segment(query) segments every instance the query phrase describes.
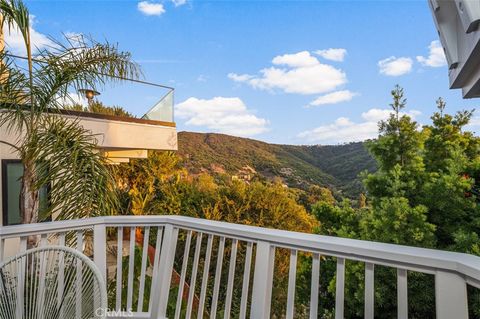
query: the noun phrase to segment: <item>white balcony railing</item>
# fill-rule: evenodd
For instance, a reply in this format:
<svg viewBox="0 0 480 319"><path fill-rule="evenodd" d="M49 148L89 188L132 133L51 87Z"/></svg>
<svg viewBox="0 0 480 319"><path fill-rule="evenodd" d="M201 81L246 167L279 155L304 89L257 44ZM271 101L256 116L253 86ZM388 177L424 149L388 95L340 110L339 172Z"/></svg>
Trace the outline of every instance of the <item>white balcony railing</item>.
<svg viewBox="0 0 480 319"><path fill-rule="evenodd" d="M240 318L251 318L262 319L270 317L276 252L281 251L289 258L288 286L283 312L285 318L294 318L295 306L297 263L298 254L307 254L312 258L310 301L308 311L310 319L318 317L320 263L326 256L334 258L336 262L335 318L344 318L345 260L351 260L365 263L364 318L374 318L374 270L376 265L397 268L397 300L398 318L408 318L408 288L407 271L431 274L435 279L435 312L438 319L468 319L467 284L480 289L480 258L471 255L426 249L284 231L177 216L114 216L68 221L12 226L0 228L0 260L19 250L26 250L29 236L38 236L40 245L59 244L75 247L91 257L107 280L112 317L155 318L230 318L231 312Z"/></svg>

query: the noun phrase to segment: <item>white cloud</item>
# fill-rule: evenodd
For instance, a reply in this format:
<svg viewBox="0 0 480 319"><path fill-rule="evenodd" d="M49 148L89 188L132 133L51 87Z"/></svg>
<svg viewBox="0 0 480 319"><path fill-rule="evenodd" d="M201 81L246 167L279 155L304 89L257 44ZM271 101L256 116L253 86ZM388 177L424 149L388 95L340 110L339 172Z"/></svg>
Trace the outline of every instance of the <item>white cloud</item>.
<svg viewBox="0 0 480 319"><path fill-rule="evenodd" d="M398 76L406 74L411 72L413 62L411 58L405 57L396 58L394 55L390 57L385 59L378 62L378 65L380 69L380 73L389 76Z"/></svg>
<svg viewBox="0 0 480 319"><path fill-rule="evenodd" d="M362 141L368 139L374 138L377 136L378 126L376 122L369 122L355 123L346 118L339 118L331 124L320 126L312 130L305 131L298 134L298 137L304 139L308 142L318 142L328 144L332 144L349 142Z"/></svg>
<svg viewBox="0 0 480 319"><path fill-rule="evenodd" d="M480 117L478 116L474 116L476 117L472 117L469 123L465 126L465 130L470 131L472 131L476 133L480 133Z"/></svg>
<svg viewBox="0 0 480 319"><path fill-rule="evenodd" d="M254 76L246 74L238 75L240 74L233 73L229 73L227 77L236 82L246 82L251 79L255 77Z"/></svg>
<svg viewBox="0 0 480 319"><path fill-rule="evenodd" d="M144 14L148 16L159 16L165 13L165 9L163 5L164 4L147 1L142 1L137 4L137 6L138 10Z"/></svg>
<svg viewBox="0 0 480 319"><path fill-rule="evenodd" d="M197 81L200 82L206 82L208 77L202 74L201 74L197 77Z"/></svg>
<svg viewBox="0 0 480 319"><path fill-rule="evenodd" d="M387 119L392 113L392 110L388 109L382 109L374 108L367 111L368 112L363 112L361 115L362 119L363 119L368 122L376 122Z"/></svg>
<svg viewBox="0 0 480 319"><path fill-rule="evenodd" d="M268 91L281 90L286 93L309 94L313 94L326 93L336 89L347 82L346 74L341 70L329 65L321 63L307 51L304 51L293 54L287 54L279 56L273 58L272 62L275 66L260 70L260 75L252 76L254 75L230 73L228 77L234 81L246 83L254 88Z"/></svg>
<svg viewBox="0 0 480 319"><path fill-rule="evenodd" d="M441 45L440 41L436 40L435 40L430 43L429 48L429 57L419 56L416 57L417 61L423 65L423 66L436 67L441 67L446 65L447 63L442 45Z"/></svg>
<svg viewBox="0 0 480 319"><path fill-rule="evenodd" d="M355 96L359 94L348 90L340 90L342 91L337 91L323 95L315 99L314 101L310 102L309 106L318 106L322 105L335 104L352 100L352 98Z"/></svg>
<svg viewBox="0 0 480 319"><path fill-rule="evenodd" d="M176 7L181 6L187 3L187 0L172 0L173 3Z"/></svg>
<svg viewBox="0 0 480 319"><path fill-rule="evenodd" d="M386 120L392 112L392 110L386 109L379 109L373 108L361 114L362 122L352 122L349 118L343 117L337 118L333 123L320 126L311 130L309 130L299 133L298 137L310 142L329 144L335 144L340 143L362 141L368 139L376 138L378 135L378 122L382 120ZM414 118L420 114L420 111L412 110L406 113L401 113L402 115L406 114Z"/></svg>
<svg viewBox="0 0 480 319"><path fill-rule="evenodd" d="M67 92L67 94L66 95L62 97L58 96L57 101L59 104L65 107L76 105L80 105L84 107L88 107L88 102L86 98L81 94L74 92Z"/></svg>
<svg viewBox="0 0 480 319"><path fill-rule="evenodd" d="M276 65L286 65L290 67L311 67L319 64L318 60L314 57L307 51L303 51L293 54L288 54L277 56L273 58L272 63Z"/></svg>
<svg viewBox="0 0 480 319"><path fill-rule="evenodd" d="M19 30L16 26L9 30L7 24L4 24L3 30L5 37L5 41L8 51L9 49L12 53L25 56L26 54L26 50L23 38ZM54 42L45 35L41 33L34 29L35 22L35 15L30 15L30 33L32 45L32 50L38 50L47 48L55 46Z"/></svg>
<svg viewBox="0 0 480 319"><path fill-rule="evenodd" d="M241 99L237 97L215 97L211 99L200 99L191 97L175 106L176 117L185 120L185 124L189 126L201 126L213 131L218 132L235 135L246 136L256 135L267 131L268 121L255 115L247 107Z"/></svg>
<svg viewBox="0 0 480 319"><path fill-rule="evenodd" d="M468 125L469 126L480 126L480 117L476 116L478 117L473 117L470 121Z"/></svg>
<svg viewBox="0 0 480 319"><path fill-rule="evenodd" d="M334 61L341 62L343 61L347 53L347 50L342 48L328 48L330 49L319 50L315 51L315 53L325 59Z"/></svg>
<svg viewBox="0 0 480 319"><path fill-rule="evenodd" d="M82 33L74 32L65 32L65 38L75 46L77 47L81 45L84 40L84 36Z"/></svg>
<svg viewBox="0 0 480 319"><path fill-rule="evenodd" d="M374 122L378 122L382 120L386 120L393 112L392 110L388 109L382 109L374 108L362 113L361 116L365 121ZM413 120L414 119L421 114L421 112L417 110L411 110L407 112L400 112L400 116L406 115L410 116Z"/></svg>

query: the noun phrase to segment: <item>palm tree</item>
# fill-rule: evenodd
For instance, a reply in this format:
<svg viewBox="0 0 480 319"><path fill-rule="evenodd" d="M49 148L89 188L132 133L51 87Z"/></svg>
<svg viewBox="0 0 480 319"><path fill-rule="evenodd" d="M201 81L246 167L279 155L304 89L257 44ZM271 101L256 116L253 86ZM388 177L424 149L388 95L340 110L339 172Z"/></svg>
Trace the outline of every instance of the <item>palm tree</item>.
<svg viewBox="0 0 480 319"><path fill-rule="evenodd" d="M28 10L21 0L0 0L1 29L5 23L9 30L17 27L24 38L27 54L27 70L5 50L0 55L0 125L20 138L13 144L4 141L17 152L24 166L24 172L21 182L20 210L22 223L31 223L39 221L55 213L59 219L79 218L110 213L116 206L117 200L113 180L104 158L95 148L97 142L96 137L82 127L77 120L68 119L59 115L67 100L73 102L70 92L86 87L98 90L108 83L119 81L126 78L139 78L140 72L138 65L132 62L130 53L119 51L117 46L109 43L100 43L83 36L68 37L62 42L53 40L54 45L46 49L39 50L33 58L30 36L30 26ZM47 184L49 188L49 205L40 207L39 190Z"/></svg>

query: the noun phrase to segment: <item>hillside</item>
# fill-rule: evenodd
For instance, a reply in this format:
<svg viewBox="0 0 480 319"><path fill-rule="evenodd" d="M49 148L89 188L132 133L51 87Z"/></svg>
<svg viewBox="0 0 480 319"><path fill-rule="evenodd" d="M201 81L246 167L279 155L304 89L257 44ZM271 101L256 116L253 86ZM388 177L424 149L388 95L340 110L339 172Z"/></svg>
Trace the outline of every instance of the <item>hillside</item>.
<svg viewBox="0 0 480 319"><path fill-rule="evenodd" d="M355 197L361 190L361 185L357 175L364 170L375 171L375 162L365 148L363 143L352 143L343 145L327 146L316 145L312 146L303 146L270 144L256 140L211 133L202 133L180 132L178 136L179 142L179 154L184 160L186 168L193 174L205 172L213 174L228 174L238 178L246 179L255 178L264 178L269 180L280 179L290 187L305 188L313 184L325 186Z"/></svg>

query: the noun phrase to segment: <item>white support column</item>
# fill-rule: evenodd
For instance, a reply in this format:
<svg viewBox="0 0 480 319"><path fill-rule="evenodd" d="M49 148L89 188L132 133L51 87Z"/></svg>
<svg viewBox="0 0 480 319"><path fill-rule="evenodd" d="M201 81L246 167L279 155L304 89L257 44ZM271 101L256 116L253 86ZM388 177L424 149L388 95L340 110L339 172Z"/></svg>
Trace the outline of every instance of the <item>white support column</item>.
<svg viewBox="0 0 480 319"><path fill-rule="evenodd" d="M171 225L166 225L164 231L164 235L159 263L156 276L158 277L157 287L152 287L154 288L153 292L155 293L153 301L157 303L152 305L152 313L151 318L166 319L166 314L173 267L178 236L178 228L175 228Z"/></svg>
<svg viewBox="0 0 480 319"><path fill-rule="evenodd" d="M458 319L468 319L467 287L465 279L458 274L438 271L435 276L435 287L436 309L436 319L449 319L453 318Z"/></svg>
<svg viewBox="0 0 480 319"><path fill-rule="evenodd" d="M107 266L106 257L107 253L106 248L106 229L105 225L95 225L93 231L94 232L93 237L93 242L94 262L99 269L106 283L107 278L106 273L106 264Z"/></svg>
<svg viewBox="0 0 480 319"><path fill-rule="evenodd" d="M252 295L251 314L250 318L255 319L266 319L270 318L271 297L275 254L275 247L267 242L258 242L257 244L255 262L253 285Z"/></svg>

